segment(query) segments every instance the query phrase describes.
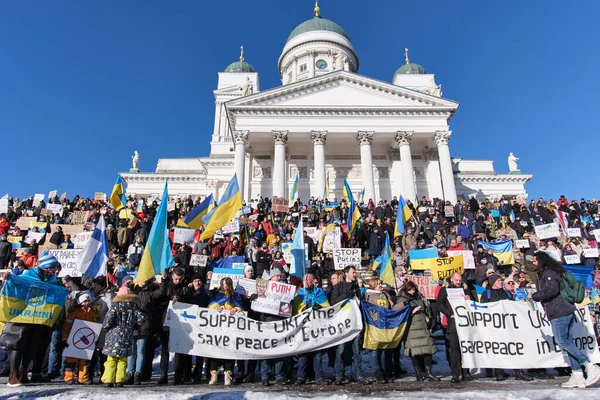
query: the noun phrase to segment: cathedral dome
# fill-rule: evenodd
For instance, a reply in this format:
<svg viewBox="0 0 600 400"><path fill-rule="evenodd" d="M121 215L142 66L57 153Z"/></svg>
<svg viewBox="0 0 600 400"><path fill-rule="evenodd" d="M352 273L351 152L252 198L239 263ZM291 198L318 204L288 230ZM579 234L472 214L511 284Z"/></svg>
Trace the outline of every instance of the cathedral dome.
<svg viewBox="0 0 600 400"><path fill-rule="evenodd" d="M298 35L308 32L315 31L327 31L336 33L341 35L349 40L347 33L336 23L330 20L319 17L321 16L316 16L311 19L304 22L299 25L292 31L288 37L287 42L288 42Z"/></svg>
<svg viewBox="0 0 600 400"><path fill-rule="evenodd" d="M396 71L393 79L400 74L427 74L427 71L420 64L412 63L408 57L408 50L406 47L405 52L405 64L399 67Z"/></svg>
<svg viewBox="0 0 600 400"><path fill-rule="evenodd" d="M244 61L237 61L232 63L226 68L224 72L232 72L230 73L239 72L246 72L251 73L256 72L253 66L250 64Z"/></svg>

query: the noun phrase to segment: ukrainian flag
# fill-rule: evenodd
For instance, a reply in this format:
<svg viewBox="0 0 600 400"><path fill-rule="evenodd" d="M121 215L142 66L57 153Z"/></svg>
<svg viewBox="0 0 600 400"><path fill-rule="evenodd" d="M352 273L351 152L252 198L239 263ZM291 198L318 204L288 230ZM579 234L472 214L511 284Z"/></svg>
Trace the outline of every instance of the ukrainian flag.
<svg viewBox="0 0 600 400"><path fill-rule="evenodd" d="M9 274L2 289L0 296L0 321L5 322L46 325L52 327L64 307L68 292L67 288L26 276L20 276Z"/></svg>
<svg viewBox="0 0 600 400"><path fill-rule="evenodd" d="M330 306L326 293L322 289L317 287L313 287L313 290L309 292L305 288L301 288L296 294L293 305L293 315L296 315L302 312L307 308L315 305L319 305L323 308Z"/></svg>
<svg viewBox="0 0 600 400"><path fill-rule="evenodd" d="M199 205L192 209L188 215L184 218L184 222L189 228L194 229L200 229L204 224L201 218L209 212L214 208L214 204L213 195L211 194L203 200Z"/></svg>
<svg viewBox="0 0 600 400"><path fill-rule="evenodd" d="M430 269L430 261L438 258L438 250L433 247L432 248L413 250L408 251L410 267L416 270L421 270Z"/></svg>
<svg viewBox="0 0 600 400"><path fill-rule="evenodd" d="M389 236L386 231L386 237L385 241L384 248L380 256L376 258L373 264L373 271L380 267L379 275L379 279L385 283L393 287L395 286L395 280L393 268L393 254L390 245L390 241Z"/></svg>
<svg viewBox="0 0 600 400"><path fill-rule="evenodd" d="M118 177L113 188L110 198L110 201L114 209L119 210L122 208L124 208L127 202L125 195L126 190L125 185L120 174L118 174Z"/></svg>
<svg viewBox="0 0 600 400"><path fill-rule="evenodd" d="M361 309L365 325L364 341L363 348L372 350L383 349L392 349L397 348L404 335L411 312L410 305L406 306L400 310L391 310L363 301L361 301Z"/></svg>
<svg viewBox="0 0 600 400"><path fill-rule="evenodd" d="M158 209L148 237L147 245L144 249L135 282L140 283L144 282L154 277L175 264L171 250L171 245L168 234L167 218L168 196L168 183L165 184L160 205Z"/></svg>
<svg viewBox="0 0 600 400"><path fill-rule="evenodd" d="M356 202L352 199L348 210L347 225L347 232L352 232L356 226L356 222L360 219L362 215L361 214L358 206Z"/></svg>
<svg viewBox="0 0 600 400"><path fill-rule="evenodd" d="M205 225L205 229L200 238L202 240L212 237L216 231L228 224L236 215L242 206L242 200L236 175L234 174L226 190L217 206L202 218Z"/></svg>
<svg viewBox="0 0 600 400"><path fill-rule="evenodd" d="M405 234L405 224L411 217L411 213L410 209L407 204L402 195L401 195L399 200L396 219L395 225L394 236L395 237Z"/></svg>
<svg viewBox="0 0 600 400"><path fill-rule="evenodd" d="M290 204L293 204L297 197L298 192L299 176L297 175L291 189L289 198L290 200Z"/></svg>
<svg viewBox="0 0 600 400"><path fill-rule="evenodd" d="M477 302L481 302L481 299L482 295L486 290L487 289L483 287L475 284L474 286L476 297L477 295Z"/></svg>
<svg viewBox="0 0 600 400"><path fill-rule="evenodd" d="M347 199L349 203L350 202L353 201L353 197L350 186L349 185L346 179L344 179L343 193L343 197Z"/></svg>
<svg viewBox="0 0 600 400"><path fill-rule="evenodd" d="M505 265L514 264L513 243L511 239L503 241L495 242L486 242L478 241L478 244L483 246L484 250L492 249L494 256L498 258L500 265Z"/></svg>

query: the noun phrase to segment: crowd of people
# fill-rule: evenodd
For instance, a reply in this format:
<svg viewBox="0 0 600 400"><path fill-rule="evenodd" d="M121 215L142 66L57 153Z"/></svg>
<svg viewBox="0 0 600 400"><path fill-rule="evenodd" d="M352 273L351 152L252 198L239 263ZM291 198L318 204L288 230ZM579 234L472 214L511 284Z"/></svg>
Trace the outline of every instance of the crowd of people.
<svg viewBox="0 0 600 400"><path fill-rule="evenodd" d="M69 288L65 309L53 327L6 322L0 340L7 356L3 370L10 386L61 378L67 383L92 384L96 373L106 386L138 385L152 379L152 363L160 347L160 374L157 385L169 383L169 331L162 325L169 302L184 302L229 313L244 312L250 318L269 323L284 318L251 310L251 298L238 294L230 277L222 279L216 289L211 289L211 263L229 257L244 257L248 265L244 273L247 278L260 277L297 284L299 300L305 308L325 306L315 299L326 296L326 306L355 298L392 310L411 306L410 323L398 348L362 351L362 335L337 347L288 358L261 361L206 359L175 353L173 384L208 382L211 386L221 381L218 372L223 367L223 384L252 383L258 378L264 386L313 383L343 385L352 382L371 384L363 363L369 362L378 384L402 379L401 357L410 357L416 381L439 381L433 370L433 355L437 350L433 333L442 331L453 384L475 379L468 369L462 368L460 347L447 288L463 289L465 298L473 298L475 284L488 288L481 302L514 300L515 288L536 288L531 298L544 306L557 341L570 359L570 371L558 368L558 373L572 375L565 387L588 387L600 379L600 369L573 345L569 336L576 308L562 297L559 286L564 264L549 255L549 249L564 255L578 255L581 265L594 267L593 288L600 288L600 268L597 257L586 256L585 249L599 247L593 230L600 229L599 201L558 199L526 202L503 198L496 202L463 199L454 205L438 199L407 202L411 215L401 236L395 228L399 200L359 203L361 217L352 231L347 233L349 205L345 199L297 201L285 212L271 212L272 202L267 197L246 202L250 213L239 213L240 231L188 244L173 243L174 264L164 271L161 278L135 283L133 277L141 261L158 207L157 199L128 198L127 212L114 210L108 203L76 196L73 200L50 198L49 203L62 205L61 213L48 215L44 201L34 205L33 197L22 201L9 198L7 212L0 215L0 267L7 274L24 275ZM61 264L43 248L73 249L73 238L52 226L70 223L75 211L88 211L86 229L104 217L110 253L106 268L110 276L94 278L67 276L56 278ZM304 233L310 264L302 281L292 281L281 245L292 240L300 218L304 218L303 226L326 230L330 224L341 229L340 247L362 248L363 263L336 271L331 253L324 252L321 243ZM407 276L424 273L410 270L409 250L435 248L441 258L450 250L472 251L476 267L439 282L436 299L427 299ZM91 361L61 356L74 319L103 323L102 333ZM559 236L539 241L533 227L555 221L557 210L566 213L568 228L580 228L580 237ZM528 239L529 247L515 248L515 264L503 265L490 249L486 251L480 242ZM395 282L394 286L384 283L370 266L382 252L387 234L391 241ZM171 240L175 229L201 199L174 198L168 216ZM36 230L42 229L47 234L40 240L20 241L20 248L13 248L11 238L28 234L15 225L22 216L37 217ZM516 380L553 379L554 375L545 370L515 371ZM193 254L206 255L209 261L208 267L190 265ZM596 334L600 339L600 308L592 302ZM487 375L503 381L509 375L502 369L486 370ZM335 373L327 378L323 370L324 355Z"/></svg>

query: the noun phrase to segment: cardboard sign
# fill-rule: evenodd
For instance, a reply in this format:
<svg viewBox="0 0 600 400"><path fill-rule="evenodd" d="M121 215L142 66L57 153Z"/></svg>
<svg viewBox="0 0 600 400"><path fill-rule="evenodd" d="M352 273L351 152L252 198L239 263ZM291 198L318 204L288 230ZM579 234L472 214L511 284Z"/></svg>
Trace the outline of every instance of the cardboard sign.
<svg viewBox="0 0 600 400"><path fill-rule="evenodd" d="M81 225L85 224L86 221L87 223L88 215L88 211L82 210L84 211L75 211L71 214L71 218L70 221L71 225Z"/></svg>
<svg viewBox="0 0 600 400"><path fill-rule="evenodd" d="M104 201L106 195L104 193L100 192L95 192L94 195L94 200L97 201Z"/></svg>
<svg viewBox="0 0 600 400"><path fill-rule="evenodd" d="M287 213L289 210L289 199L285 198L273 198L272 200L272 204L271 211L274 212L278 212Z"/></svg>
<svg viewBox="0 0 600 400"><path fill-rule="evenodd" d="M73 323L65 348L63 352L63 356L89 360L91 360L102 328L102 324L93 322L78 320L76 319Z"/></svg>
<svg viewBox="0 0 600 400"><path fill-rule="evenodd" d="M81 253L82 249L52 249L47 251L55 257L56 257L61 266L61 269L57 277L63 277L67 276L76 277L81 277L82 275L80 271L75 268L75 262L80 253Z"/></svg>
<svg viewBox="0 0 600 400"><path fill-rule="evenodd" d="M451 205L446 205L448 206L444 206L444 213L446 217L454 217L454 207Z"/></svg>
<svg viewBox="0 0 600 400"><path fill-rule="evenodd" d="M570 265L573 264L578 264L580 263L580 259L579 255L578 255L574 254L576 255L564 255L565 262Z"/></svg>
<svg viewBox="0 0 600 400"><path fill-rule="evenodd" d="M568 228L567 231L567 236L570 237L581 237L581 229L579 228Z"/></svg>
<svg viewBox="0 0 600 400"><path fill-rule="evenodd" d="M256 280L247 278L241 278L238 280L238 284L236 288L236 292L243 296L245 296L249 297L256 293Z"/></svg>
<svg viewBox="0 0 600 400"><path fill-rule="evenodd" d="M431 270L433 279L436 280L441 280L449 278L454 272L456 272L462 275L464 272L464 260L462 254L450 257L442 257L430 259L420 260L424 262L416 268L416 265L411 268L415 269L427 269Z"/></svg>
<svg viewBox="0 0 600 400"><path fill-rule="evenodd" d="M351 265L357 267L361 267L361 262L362 256L360 248L337 248L339 249L334 249L333 253L334 265L336 270L343 270L346 266Z"/></svg>
<svg viewBox="0 0 600 400"><path fill-rule="evenodd" d="M588 249L583 249L583 256L587 258L599 258L599 252L598 248L586 248Z"/></svg>
<svg viewBox="0 0 600 400"><path fill-rule="evenodd" d="M190 266L206 267L208 258L208 256L204 255L196 254L192 254L191 257L190 262Z"/></svg>
<svg viewBox="0 0 600 400"><path fill-rule="evenodd" d="M49 199L53 199L57 194L57 190L53 190L49 192L48 197Z"/></svg>
<svg viewBox="0 0 600 400"><path fill-rule="evenodd" d="M515 243L516 248L530 248L530 244L528 239L523 239L521 240L516 240Z"/></svg>
<svg viewBox="0 0 600 400"><path fill-rule="evenodd" d="M67 192L65 192L61 194L60 199L61 200L65 200L67 195Z"/></svg>
<svg viewBox="0 0 600 400"><path fill-rule="evenodd" d="M240 225L239 220L235 220L225 225L221 230L223 234L225 234L236 233L240 231Z"/></svg>
<svg viewBox="0 0 600 400"><path fill-rule="evenodd" d="M89 231L84 231L76 234L75 235L72 239L75 249L83 249L89 241L91 238L93 232Z"/></svg>
<svg viewBox="0 0 600 400"><path fill-rule="evenodd" d="M453 256L462 254L463 255L464 265L464 269L475 269L475 263L474 259L473 252L469 250L448 250L447 252L448 256Z"/></svg>
<svg viewBox="0 0 600 400"><path fill-rule="evenodd" d="M534 227L536 234L539 239L546 239L551 238L560 237L560 232L558 224L554 223L549 223L551 224L539 225Z"/></svg>
<svg viewBox="0 0 600 400"><path fill-rule="evenodd" d="M16 221L15 226L19 227L22 230L26 230L30 228L30 224L37 221L37 217L21 217Z"/></svg>
<svg viewBox="0 0 600 400"><path fill-rule="evenodd" d="M45 230L48 226L48 224L47 222L43 222L33 221L34 222L30 222L29 228L34 228L36 227L41 230Z"/></svg>
<svg viewBox="0 0 600 400"><path fill-rule="evenodd" d="M195 230L191 229L184 228L180 228L176 227L174 230L174 243L178 243L182 244L185 243L191 246L194 242L194 238Z"/></svg>
<svg viewBox="0 0 600 400"><path fill-rule="evenodd" d="M433 280L430 276L425 276L407 275L405 280L414 282L418 287L420 292L425 298L430 299L435 299L435 291L438 285L437 281Z"/></svg>
<svg viewBox="0 0 600 400"><path fill-rule="evenodd" d="M169 202L167 205L167 210L168 212L175 211L175 203Z"/></svg>
<svg viewBox="0 0 600 400"><path fill-rule="evenodd" d="M271 281L267 281L266 290L262 291L257 281L257 292L258 298L252 302L252 310L269 314L287 317L291 317L292 311L292 304L296 290L295 286L281 282Z"/></svg>
<svg viewBox="0 0 600 400"><path fill-rule="evenodd" d="M40 202L44 200L45 196L44 194L35 194L34 197L33 202L33 206L35 207L39 206Z"/></svg>
<svg viewBox="0 0 600 400"><path fill-rule="evenodd" d="M239 279L243 277L243 270L239 270L231 268L214 268L212 272L212 277L210 281L210 289L220 288L220 282L223 278L227 277L231 278L233 282L233 286L236 287Z"/></svg>

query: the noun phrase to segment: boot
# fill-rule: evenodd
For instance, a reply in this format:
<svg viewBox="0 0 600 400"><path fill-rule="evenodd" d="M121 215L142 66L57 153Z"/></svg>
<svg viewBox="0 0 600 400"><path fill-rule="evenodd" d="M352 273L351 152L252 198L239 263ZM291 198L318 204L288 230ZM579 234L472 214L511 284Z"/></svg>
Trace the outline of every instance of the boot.
<svg viewBox="0 0 600 400"><path fill-rule="evenodd" d="M157 385L166 385L168 382L168 376L166 375L162 375L160 379L157 381Z"/></svg>
<svg viewBox="0 0 600 400"><path fill-rule="evenodd" d="M425 368L425 372L423 376L424 380L430 381L431 382L435 382L440 381L440 378L435 377L433 374L432 370L432 366L426 366Z"/></svg>
<svg viewBox="0 0 600 400"><path fill-rule="evenodd" d="M10 372L8 383L7 381L7 386L10 387L17 387L21 386L21 381L17 372L12 372L11 374Z"/></svg>
<svg viewBox="0 0 600 400"><path fill-rule="evenodd" d="M417 381L424 381L423 371L422 371L420 367L414 367L415 374L416 380Z"/></svg>
<svg viewBox="0 0 600 400"><path fill-rule="evenodd" d="M230 386L232 383L232 372L230 371L225 371L224 376L224 386Z"/></svg>
<svg viewBox="0 0 600 400"><path fill-rule="evenodd" d="M467 368L463 368L462 371L462 380L465 381L472 381L476 380L476 378L472 376L469 369Z"/></svg>
<svg viewBox="0 0 600 400"><path fill-rule="evenodd" d="M600 367L599 367L591 362L588 362L590 363L584 365L586 369L587 378L585 380L585 386L588 387L592 385L593 385L600 380ZM571 373L573 374L576 372L574 371Z"/></svg>
<svg viewBox="0 0 600 400"><path fill-rule="evenodd" d="M515 370L515 380L523 381L530 382L528 381L533 381L533 378L529 377L524 374L523 370Z"/></svg>
<svg viewBox="0 0 600 400"><path fill-rule="evenodd" d="M388 383L388 381L385 376L381 370L377 370L379 371L376 371L376 377L377 383L384 384Z"/></svg>
<svg viewBox="0 0 600 400"><path fill-rule="evenodd" d="M211 378L209 382L209 385L215 385L217 382L218 374L217 376L217 371L211 371Z"/></svg>
<svg viewBox="0 0 600 400"><path fill-rule="evenodd" d="M135 373L133 383L135 385L141 385L141 374L139 373Z"/></svg>
<svg viewBox="0 0 600 400"><path fill-rule="evenodd" d="M576 371L573 371L570 379L566 382L562 383L561 387L568 388L585 388L586 386L586 382L583 375L583 372L580 370Z"/></svg>
<svg viewBox="0 0 600 400"><path fill-rule="evenodd" d="M505 373L503 369L495 369L496 381L505 381L508 376L509 375Z"/></svg>
<svg viewBox="0 0 600 400"><path fill-rule="evenodd" d="M130 385L134 384L133 383L134 378L133 374L129 373L131 374L127 374L125 382L125 384Z"/></svg>

